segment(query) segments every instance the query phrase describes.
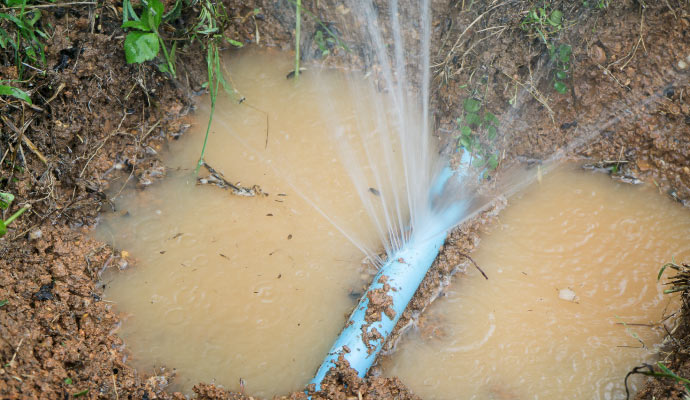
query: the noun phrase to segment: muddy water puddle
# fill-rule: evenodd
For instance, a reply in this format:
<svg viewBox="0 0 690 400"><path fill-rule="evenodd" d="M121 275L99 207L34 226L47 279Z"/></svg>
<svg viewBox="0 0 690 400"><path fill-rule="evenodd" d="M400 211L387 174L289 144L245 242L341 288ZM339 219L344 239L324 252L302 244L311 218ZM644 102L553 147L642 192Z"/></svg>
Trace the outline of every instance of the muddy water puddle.
<svg viewBox="0 0 690 400"><path fill-rule="evenodd" d="M162 365L177 369L173 389L189 393L196 382L214 382L236 391L244 390L265 397L301 389L312 376L340 329L367 279L362 267L363 253L312 206L313 202L352 237L363 243L381 243L362 214L361 203L342 165L334 158L337 151L328 130L337 129L347 134L368 117L355 110L341 73L324 71L304 73L298 81L285 79L293 65L290 56L269 50L248 50L228 61L232 79L240 93L235 99L225 96L219 99L205 159L231 182L247 187L258 184L269 196L237 197L217 187L196 185L193 171L202 143L209 106L201 103L193 132L172 145L166 163L170 172L166 180L145 190L125 192L117 203L118 212L106 215L97 235L126 251L137 266L105 275L107 298L125 318L119 332L131 353L131 362L141 370L151 372ZM337 126L319 110L323 105L322 91L325 84L333 85L330 91L343 94L329 99L344 123ZM239 97L247 99L238 105Z"/></svg>
<svg viewBox="0 0 690 400"><path fill-rule="evenodd" d="M458 276L443 297L433 304L419 322L419 327L404 338L395 354L382 365L385 375L400 377L414 392L427 399L625 399L623 380L628 370L649 358L664 334L663 327L640 326L635 324L655 324L674 308L656 280L661 263L672 260L685 260L690 254L690 212L664 197L652 185L634 186L614 182L606 176L567 166L558 169L510 199L509 204L482 239L472 256L491 279L485 282L475 270Z"/></svg>

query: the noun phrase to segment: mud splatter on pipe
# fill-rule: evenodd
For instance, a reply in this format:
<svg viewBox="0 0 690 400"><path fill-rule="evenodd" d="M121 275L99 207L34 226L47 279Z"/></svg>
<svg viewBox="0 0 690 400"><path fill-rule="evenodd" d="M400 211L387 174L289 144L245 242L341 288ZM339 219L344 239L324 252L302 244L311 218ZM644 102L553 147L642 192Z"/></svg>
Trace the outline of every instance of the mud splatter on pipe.
<svg viewBox="0 0 690 400"><path fill-rule="evenodd" d="M382 347L437 256L451 226L447 221L458 221L467 207L464 203L456 203L440 213L435 213L420 226L416 227L409 241L383 265L368 289L363 295L344 328L310 383L315 384L315 390L319 391L322 382L329 370L335 366L341 356L348 362L350 367L357 371L358 376L363 377L371 367ZM446 168L436 177L436 181L429 191L431 199L441 194L445 185L454 175L450 168ZM470 160L463 160L463 164Z"/></svg>

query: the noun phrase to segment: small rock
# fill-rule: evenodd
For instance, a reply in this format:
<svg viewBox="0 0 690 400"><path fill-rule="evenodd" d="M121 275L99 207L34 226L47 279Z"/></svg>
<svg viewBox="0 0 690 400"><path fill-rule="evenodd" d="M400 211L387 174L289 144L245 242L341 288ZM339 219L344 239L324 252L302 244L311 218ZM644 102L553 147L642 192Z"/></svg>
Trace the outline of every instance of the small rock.
<svg viewBox="0 0 690 400"><path fill-rule="evenodd" d="M559 298L563 300L572 302L575 301L576 297L577 297L575 292L569 289L563 289L559 290Z"/></svg>
<svg viewBox="0 0 690 400"><path fill-rule="evenodd" d="M129 265L129 264L125 259L121 258L117 263L118 269L121 270L126 270Z"/></svg>
<svg viewBox="0 0 690 400"><path fill-rule="evenodd" d="M681 61L678 61L677 65L680 70L684 70L688 68L688 63L683 60L679 60Z"/></svg>
<svg viewBox="0 0 690 400"><path fill-rule="evenodd" d="M637 165L641 172L642 171L646 171L650 169L651 167L651 166L648 161L642 160L638 160L637 163Z"/></svg>
<svg viewBox="0 0 690 400"><path fill-rule="evenodd" d="M52 300L54 297L52 293L52 290L54 286L54 285L53 281L51 283L43 285L40 287L39 291L34 294L34 296L37 300L41 301Z"/></svg>
<svg viewBox="0 0 690 400"><path fill-rule="evenodd" d="M37 229L29 233L29 238L32 242L33 241L40 239L42 237L42 233L41 229Z"/></svg>
<svg viewBox="0 0 690 400"><path fill-rule="evenodd" d="M686 175L690 175L690 168L686 166L684 168L683 166L683 171Z"/></svg>

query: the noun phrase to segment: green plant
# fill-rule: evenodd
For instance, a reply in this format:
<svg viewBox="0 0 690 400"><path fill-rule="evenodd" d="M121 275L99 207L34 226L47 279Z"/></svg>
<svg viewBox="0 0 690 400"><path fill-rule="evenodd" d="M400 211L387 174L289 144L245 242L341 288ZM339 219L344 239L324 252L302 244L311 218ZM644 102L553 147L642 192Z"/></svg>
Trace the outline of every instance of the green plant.
<svg viewBox="0 0 690 400"><path fill-rule="evenodd" d="M7 13L0 13L0 48L13 53L14 63L17 69L17 76L22 80L25 65L31 67L31 64L36 64L40 67L46 64L44 45L41 40L50 37L40 27L41 11L30 4L30 0L1 0L1 4L3 4L8 11ZM39 70L39 68L33 67L35 69Z"/></svg>
<svg viewBox="0 0 690 400"><path fill-rule="evenodd" d="M0 303L0 307L2 307L8 304L9 302L9 301L5 299L6 300L1 300Z"/></svg>
<svg viewBox="0 0 690 400"><path fill-rule="evenodd" d="M331 37L324 38L323 31L321 30L317 30L314 37L315 42L321 52L321 56L324 57L330 54L329 47L335 44L335 40Z"/></svg>
<svg viewBox="0 0 690 400"><path fill-rule="evenodd" d="M26 205L5 220L0 219L0 237L4 236L7 232L7 227L17 218L22 215L22 214L31 207L28 205ZM0 192L0 209L5 210L9 208L11 204L14 200L14 196L10 193Z"/></svg>
<svg viewBox="0 0 690 400"><path fill-rule="evenodd" d="M572 54L572 49L570 45L564 44L559 44L558 46L554 45L549 46L548 48L551 59L554 66L554 74L553 85L555 90L561 94L565 94L569 88L564 81L569 78L571 68L571 64L570 62Z"/></svg>
<svg viewBox="0 0 690 400"><path fill-rule="evenodd" d="M665 294L680 292L687 294L690 290L690 267L684 264L682 265L677 264L672 259L672 261L663 265L659 271L657 279L660 280L664 272L668 267L678 272L670 278L666 285L670 285L673 286L669 289L663 290Z"/></svg>
<svg viewBox="0 0 690 400"><path fill-rule="evenodd" d="M458 150L462 148L472 153L472 166L479 168L487 167L490 170L495 170L499 162L498 154L493 149L498 132L499 120L493 113L482 109L482 101L469 97L463 101L463 113L457 118L456 122L460 133L457 137L457 146Z"/></svg>
<svg viewBox="0 0 690 400"><path fill-rule="evenodd" d="M583 6L588 7L595 7L599 9L605 9L609 7L610 1L611 0L601 0L595 1L589 2L591 1L584 0L583 2Z"/></svg>
<svg viewBox="0 0 690 400"><path fill-rule="evenodd" d="M165 43L159 31L159 27L164 18L164 4L159 0L142 0L143 8L140 18L133 9L130 0L123 0L123 21L122 28L129 28L137 30L128 32L125 39L124 47L127 63L142 63L146 61L153 60L158 54L161 47L166 62L158 65L162 72L169 72L173 77L176 77L175 66L175 54L177 42L174 42L169 53Z"/></svg>
<svg viewBox="0 0 690 400"><path fill-rule="evenodd" d="M629 372L627 374L624 381L626 392L626 399L629 399L628 378L632 375L639 374L656 378L666 378L674 380L675 382L683 384L686 391L684 399L690 397L690 380L676 374L663 363L659 361L656 365L660 371L656 371L653 365L645 363L641 366L635 367Z"/></svg>
<svg viewBox="0 0 690 400"><path fill-rule="evenodd" d="M208 80L205 85L208 89L211 100L211 109L201 153L195 171L197 174L204 161L204 157L216 104L219 86L222 86L226 92L233 94L231 87L228 84L224 77L220 61L220 49L224 42L236 47L243 47L242 43L227 37L223 34L229 23L230 19L222 2L215 3L208 0L204 0L200 2L201 10L196 22L193 27L190 33L192 40L198 40L206 50L207 72L207 76ZM258 14L261 10L255 9L253 13Z"/></svg>
<svg viewBox="0 0 690 400"><path fill-rule="evenodd" d="M26 92L22 90L8 85L0 84L0 95L5 95L13 97L24 101L30 104L32 104L30 97Z"/></svg>
<svg viewBox="0 0 690 400"><path fill-rule="evenodd" d="M548 44L552 36L553 36L563 29L563 13L559 9L551 10L551 6L545 3L543 7L533 7L522 20L520 24L520 28L539 37L544 44Z"/></svg>
<svg viewBox="0 0 690 400"><path fill-rule="evenodd" d="M301 0L289 0L294 6L295 4L297 10L296 29L296 36L299 35L298 31L302 31L297 21L302 13L306 14L318 24L321 29L317 30L315 34L315 42L321 51L323 56L330 54L329 46L336 45L349 53L351 51L347 44L340 39L338 35L331 29L320 19L306 8L301 5ZM299 48L299 37L296 37L296 48ZM324 38L324 32L328 37ZM296 63L299 63L298 59L296 59Z"/></svg>
<svg viewBox="0 0 690 400"><path fill-rule="evenodd" d="M532 8L522 20L520 26L525 31L539 38L543 44L547 47L550 59L554 66L553 71L553 87L559 93L564 94L568 91L568 87L565 82L569 77L571 66L572 47L564 43L558 43L554 38L558 33L564 29L564 17L562 11L557 9L551 10L550 4L544 4L544 6Z"/></svg>

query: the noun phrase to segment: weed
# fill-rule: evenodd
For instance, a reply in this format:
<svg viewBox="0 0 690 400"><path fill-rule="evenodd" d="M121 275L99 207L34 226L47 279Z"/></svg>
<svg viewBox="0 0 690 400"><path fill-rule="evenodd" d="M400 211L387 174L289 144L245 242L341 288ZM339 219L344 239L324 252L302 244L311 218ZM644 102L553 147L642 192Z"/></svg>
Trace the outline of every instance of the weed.
<svg viewBox="0 0 690 400"><path fill-rule="evenodd" d="M555 90L561 94L565 94L569 87L563 82L569 77L571 66L570 61L572 53L572 49L570 45L564 44L559 44L558 46L552 45L548 48L552 63L555 65L554 70L554 78L553 85Z"/></svg>
<svg viewBox="0 0 690 400"><path fill-rule="evenodd" d="M583 2L583 6L588 7L601 9L605 9L609 8L610 0L603 0L591 1L584 0Z"/></svg>
<svg viewBox="0 0 690 400"><path fill-rule="evenodd" d="M64 379L64 383L67 385L71 385L73 382L73 381L70 377Z"/></svg>
<svg viewBox="0 0 690 400"><path fill-rule="evenodd" d="M547 47L550 59L554 66L553 73L554 71L553 87L558 93L565 94L569 88L564 81L568 79L571 68L571 63L572 49L570 45L563 43L558 43L554 38L558 33L564 29L563 21L563 14L559 9L551 10L550 4L546 4L542 7L532 8L521 22L520 27L524 30L539 38L543 44Z"/></svg>
<svg viewBox="0 0 690 400"><path fill-rule="evenodd" d="M223 34L229 23L230 19L222 2L215 3L208 0L201 1L201 10L197 22L193 27L191 33L192 40L198 40L206 50L207 72L208 80L206 84L208 89L211 100L211 108L205 136L200 156L195 172L198 173L200 168L204 163L204 157L213 116L215 111L215 107L219 88L221 85L226 92L232 93L231 89L224 77L220 61L220 49L224 42L236 47L243 47L242 43L227 37ZM255 9L253 13L258 14L261 10Z"/></svg>
<svg viewBox="0 0 690 400"><path fill-rule="evenodd" d="M142 63L146 61L153 60L158 54L162 47L165 60L165 64L159 64L159 69L164 72L169 72L173 77L176 77L175 68L175 54L177 42L174 42L169 53L165 43L159 32L159 27L164 17L164 4L159 0L142 0L143 8L140 18L133 9L130 0L123 0L123 21L122 28L129 28L138 30L136 31L130 31L125 38L124 47L127 63Z"/></svg>
<svg viewBox="0 0 690 400"><path fill-rule="evenodd" d="M5 95L13 97L24 101L30 104L32 104L30 97L26 92L20 89L8 85L0 84L0 95Z"/></svg>
<svg viewBox="0 0 690 400"><path fill-rule="evenodd" d="M563 13L559 10L551 10L550 4L546 4L542 7L536 7L531 9L523 19L520 24L521 29L522 29L536 35L541 39L543 43L548 45L552 37L563 29Z"/></svg>
<svg viewBox="0 0 690 400"><path fill-rule="evenodd" d="M31 207L28 205L26 205L5 220L0 219L0 237L4 236L7 232L7 227L17 218L22 215L22 214ZM11 193L0 192L0 209L5 210L9 208L11 204L14 200L14 195L10 194Z"/></svg>
<svg viewBox="0 0 690 400"><path fill-rule="evenodd" d="M317 45L321 51L323 56L330 54L329 48L335 45L341 48L349 54L351 50L339 37L335 32L320 19L306 8L301 5L301 0L287 0L295 5L298 12L296 22L296 35L299 28L297 22L301 13L305 14L317 23L321 29L317 30L314 38ZM296 37L296 47L299 48L299 41ZM324 38L324 34L328 36Z"/></svg>
<svg viewBox="0 0 690 400"><path fill-rule="evenodd" d="M323 31L317 30L314 37L315 42L319 48L321 52L321 56L324 57L330 54L330 47L334 45L336 40L331 37L324 38Z"/></svg>
<svg viewBox="0 0 690 400"><path fill-rule="evenodd" d="M675 373L662 362L657 362L656 366L646 363L640 366L633 368L626 376L624 381L626 390L627 398L629 398L628 379L631 375L639 374L651 377L671 379L683 385L686 391L684 398L690 398L690 379L682 377ZM668 294L677 292L681 292L685 298L688 294L690 289L690 266L683 264L677 264L672 258L672 261L663 265L660 269L656 280L660 280L664 273L669 268L674 270L678 273L670 278L666 285L672 285L671 289L664 290L664 294Z"/></svg>
<svg viewBox="0 0 690 400"><path fill-rule="evenodd" d="M3 50L12 52L19 79L23 79L23 73L26 66L37 69L30 64L36 64L43 67L46 63L44 45L41 40L50 37L40 27L41 11L37 8L33 7L29 4L30 0L0 0L8 9L8 13L0 13L0 46Z"/></svg>
<svg viewBox="0 0 690 400"><path fill-rule="evenodd" d="M690 266L684 264L682 265L677 264L673 261L663 265L660 270L658 276L658 280L660 280L664 272L668 267L678 272L673 276L664 284L673 286L669 289L664 290L664 293L667 294L679 292L683 292L684 295L690 291Z"/></svg>
<svg viewBox="0 0 690 400"><path fill-rule="evenodd" d="M645 363L641 366L633 368L626 376L624 381L626 390L626 399L629 399L628 378L632 375L639 374L651 377L660 378L666 378L671 379L678 383L682 383L686 391L685 399L690 395L690 380L682 377L676 374L663 363L661 362L657 362L657 366L660 371L656 371L653 365Z"/></svg>
<svg viewBox="0 0 690 400"><path fill-rule="evenodd" d="M1 300L0 303L0 307L3 307L9 303L9 300L8 300L4 299L6 300Z"/></svg>
<svg viewBox="0 0 690 400"><path fill-rule="evenodd" d="M492 113L482 109L482 102L472 97L467 97L463 103L463 114L457 118L457 126L461 133L457 137L458 140L457 145L458 151L461 147L472 153L472 166L479 168L487 167L490 170L495 170L499 164L498 154L493 151L493 144L497 136L499 121L497 117Z"/></svg>

